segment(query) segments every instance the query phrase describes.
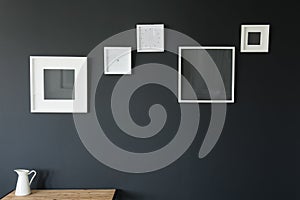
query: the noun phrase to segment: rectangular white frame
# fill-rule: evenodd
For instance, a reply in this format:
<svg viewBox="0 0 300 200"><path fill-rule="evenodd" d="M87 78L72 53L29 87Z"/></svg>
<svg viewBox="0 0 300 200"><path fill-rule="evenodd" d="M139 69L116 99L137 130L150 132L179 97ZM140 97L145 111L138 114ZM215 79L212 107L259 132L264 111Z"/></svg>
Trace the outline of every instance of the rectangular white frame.
<svg viewBox="0 0 300 200"><path fill-rule="evenodd" d="M136 25L137 42L137 52L164 52L164 24L140 24ZM144 28L146 27L154 27L161 28L162 30L163 36L162 34L161 40L161 44L162 44L161 48L155 49L150 49L152 48L146 49L141 49L140 46L140 35L139 30L140 28Z"/></svg>
<svg viewBox="0 0 300 200"><path fill-rule="evenodd" d="M131 52L132 48L130 47L104 47L104 74L131 74ZM122 50L120 49L125 50L125 53L122 54L118 57L128 56L128 59L127 68L124 69L124 71L109 71L108 68L109 67L107 63L108 59L107 58L109 49L110 50L118 50L116 49Z"/></svg>
<svg viewBox="0 0 300 200"><path fill-rule="evenodd" d="M179 47L178 66L178 102L181 103L234 103L234 99L235 77L235 47L224 47L206 46L181 46ZM182 72L182 50L198 50L196 49L206 50L213 49L218 50L227 49L232 50L232 72L231 95L232 99L228 100L194 100L182 99L182 91L181 84L182 78L181 80Z"/></svg>
<svg viewBox="0 0 300 200"><path fill-rule="evenodd" d="M250 52L251 53L259 52L263 52L267 53L269 50L269 33L270 25L241 25L241 47L240 51L244 53ZM260 45L248 45L248 33L251 32L259 32L260 34Z"/></svg>
<svg viewBox="0 0 300 200"><path fill-rule="evenodd" d="M64 57L42 56L30 56L30 86L31 108L31 113L87 113L87 57ZM75 99L57 99L53 100L48 99L44 99L44 69L51 69L62 70L66 69L70 70L74 70L74 81Z"/></svg>

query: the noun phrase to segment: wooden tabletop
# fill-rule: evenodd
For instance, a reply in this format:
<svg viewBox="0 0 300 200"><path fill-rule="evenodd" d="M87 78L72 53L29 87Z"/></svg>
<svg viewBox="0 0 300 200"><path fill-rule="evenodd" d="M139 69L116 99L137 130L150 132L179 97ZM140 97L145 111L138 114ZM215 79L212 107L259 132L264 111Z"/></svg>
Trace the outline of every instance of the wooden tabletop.
<svg viewBox="0 0 300 200"><path fill-rule="evenodd" d="M19 197L15 196L15 191L14 191L10 193L1 200L112 200L114 196L116 190L114 189L81 189L79 190L75 189L73 190L32 190L31 194L27 196Z"/></svg>

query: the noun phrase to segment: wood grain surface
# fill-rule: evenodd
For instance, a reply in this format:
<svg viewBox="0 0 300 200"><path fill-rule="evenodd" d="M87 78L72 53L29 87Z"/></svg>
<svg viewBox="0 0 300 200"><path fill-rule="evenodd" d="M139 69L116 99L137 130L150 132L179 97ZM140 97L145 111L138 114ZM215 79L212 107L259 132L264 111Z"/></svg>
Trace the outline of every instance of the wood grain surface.
<svg viewBox="0 0 300 200"><path fill-rule="evenodd" d="M114 189L82 189L78 190L74 189L75 190L32 190L31 194L27 196L19 197L15 196L15 191L14 191L10 193L1 200L112 200L116 190Z"/></svg>

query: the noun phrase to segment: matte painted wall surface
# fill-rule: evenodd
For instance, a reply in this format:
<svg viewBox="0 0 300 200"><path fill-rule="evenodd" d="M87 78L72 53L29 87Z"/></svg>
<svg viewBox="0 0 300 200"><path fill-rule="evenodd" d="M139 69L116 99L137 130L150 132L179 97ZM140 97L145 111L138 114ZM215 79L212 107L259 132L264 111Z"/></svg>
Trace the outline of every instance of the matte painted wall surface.
<svg viewBox="0 0 300 200"><path fill-rule="evenodd" d="M18 168L36 169L39 173L38 178L32 184L32 188L119 188L117 198L134 200L197 199L214 200L227 199L234 200L247 199L266 200L299 199L300 156L299 115L300 110L299 75L300 71L298 55L299 33L294 29L299 17L298 11L291 1L280 2L272 1L219 1L213 0L157 1L132 1L52 0L47 1L29 0L25 1L9 0L0 0L0 185L0 197L14 189L17 177L12 170ZM164 23L166 27L182 32L192 37L203 45L233 45L237 47L236 62L236 103L228 105L227 119L221 138L211 153L205 158L200 160L197 155L209 122L210 105L201 105L201 120L198 135L191 147L181 158L171 165L159 171L143 174L129 174L116 171L100 163L91 156L84 147L78 137L71 114L30 114L29 71L29 55L40 55L85 56L99 43L108 37L125 30L134 28L137 23ZM111 119L111 112L100 104L96 105L99 121L106 126L112 140L117 144L132 151L141 152L157 148L167 143L174 135L178 122L178 111L177 98L166 89L155 85L150 85L141 88L132 99L131 112L138 124L148 124L146 105L159 102L167 106L169 117L166 126L157 138L142 143L138 140L132 141L122 135ZM270 54L240 54L240 25L248 23L271 23ZM161 62L177 68L177 57L167 53L160 54L135 54L135 65L150 62ZM107 95L117 79L106 79L106 85L100 85L96 97L99 101Z"/></svg>

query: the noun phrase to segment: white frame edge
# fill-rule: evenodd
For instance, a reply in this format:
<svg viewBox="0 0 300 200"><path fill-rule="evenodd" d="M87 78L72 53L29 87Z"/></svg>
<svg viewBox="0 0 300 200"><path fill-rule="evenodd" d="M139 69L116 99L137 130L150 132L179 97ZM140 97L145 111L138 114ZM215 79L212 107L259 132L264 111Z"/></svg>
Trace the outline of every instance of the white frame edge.
<svg viewBox="0 0 300 200"><path fill-rule="evenodd" d="M222 46L223 47L213 46L179 46L178 51L179 51L178 62L178 103L234 103L235 101L235 47L233 46L228 47ZM232 50L232 75L231 73L232 78L231 91L231 95L232 99L226 100L196 100L182 99L181 94L182 94L181 81L182 80L181 77L182 76L181 72L182 72L181 68L182 68L181 64L182 50L186 50L201 49L217 49L215 50L222 49L228 49Z"/></svg>

